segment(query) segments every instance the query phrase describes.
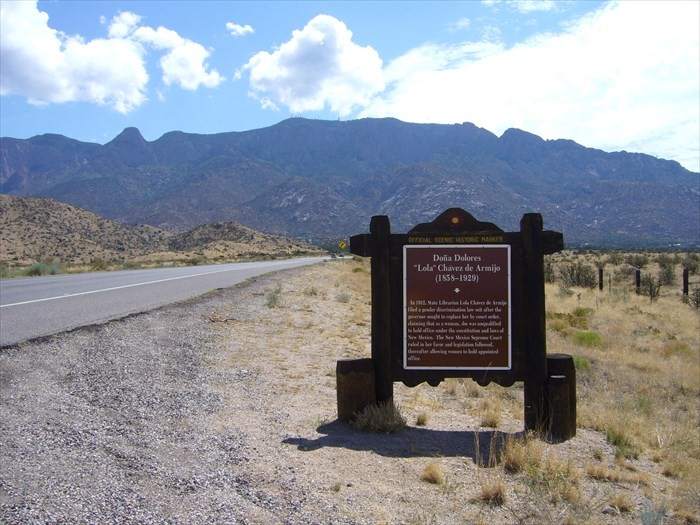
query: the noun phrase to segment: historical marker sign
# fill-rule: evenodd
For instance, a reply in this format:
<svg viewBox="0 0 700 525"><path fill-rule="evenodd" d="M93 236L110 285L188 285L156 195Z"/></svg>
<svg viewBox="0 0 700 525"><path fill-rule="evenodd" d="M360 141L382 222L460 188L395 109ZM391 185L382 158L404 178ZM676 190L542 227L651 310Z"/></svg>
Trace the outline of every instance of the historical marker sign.
<svg viewBox="0 0 700 525"><path fill-rule="evenodd" d="M449 208L432 221L416 225L405 234L392 234L388 216L372 216L368 233L350 237L350 251L354 254L372 258L372 357L376 401L385 402L393 398L393 382L400 381L409 387L425 382L433 386L450 377L471 378L484 387L492 381L507 388L517 381L523 381L525 430L547 429L558 420L565 427L564 419L551 416L549 411L567 406L563 390L567 388L574 399L573 374L561 374L555 362L552 366L553 380L548 375L550 358L546 351L544 276L544 255L563 250L563 235L558 232L543 230L542 215L535 213L523 214L519 231L507 232L492 223L480 221L461 208Z"/></svg>
<svg viewBox="0 0 700 525"><path fill-rule="evenodd" d="M511 338L511 245L480 244L468 245L418 245L403 246L404 274L404 338L403 367L408 370L510 370L512 365Z"/></svg>

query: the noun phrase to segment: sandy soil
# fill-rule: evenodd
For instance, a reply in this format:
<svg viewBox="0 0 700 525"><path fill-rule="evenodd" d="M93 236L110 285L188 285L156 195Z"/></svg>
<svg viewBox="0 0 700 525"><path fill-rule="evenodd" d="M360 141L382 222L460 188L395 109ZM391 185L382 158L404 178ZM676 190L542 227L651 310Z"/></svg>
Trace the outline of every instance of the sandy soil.
<svg viewBox="0 0 700 525"><path fill-rule="evenodd" d="M498 406L498 432L516 436L522 429L522 387L479 387L473 382L447 381L437 387L395 385L395 397L409 425L397 434L370 434L337 421L335 365L338 360L370 355L370 310L367 265L346 259L261 277L229 290L220 290L196 300L142 315L0 351L0 407L3 472L0 476L0 523L98 523L189 523L508 524L588 523L599 524L663 523L653 504L671 491L674 481L661 475L659 466L645 457L618 463L603 434L579 427L576 438L561 444L537 443L547 466L535 471L508 473L501 467L487 468L477 465L487 455L495 429L481 426L483 411ZM492 505L481 497L490 486L502 486L506 502ZM615 480L594 480L585 470L594 461ZM429 465L445 477L440 483L429 483L421 478ZM41 454L31 455L38 442L43 443ZM417 416L427 418L427 424L418 426Z"/></svg>

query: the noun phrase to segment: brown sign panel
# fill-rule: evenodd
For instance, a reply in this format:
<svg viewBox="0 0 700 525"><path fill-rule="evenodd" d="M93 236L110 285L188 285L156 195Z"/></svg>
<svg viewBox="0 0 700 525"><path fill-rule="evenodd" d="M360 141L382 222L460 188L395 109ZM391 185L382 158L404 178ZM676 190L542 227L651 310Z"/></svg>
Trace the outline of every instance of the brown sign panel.
<svg viewBox="0 0 700 525"><path fill-rule="evenodd" d="M407 245L403 246L404 276L404 368L418 370L511 370L511 310L510 245L482 244L427 245Z"/></svg>

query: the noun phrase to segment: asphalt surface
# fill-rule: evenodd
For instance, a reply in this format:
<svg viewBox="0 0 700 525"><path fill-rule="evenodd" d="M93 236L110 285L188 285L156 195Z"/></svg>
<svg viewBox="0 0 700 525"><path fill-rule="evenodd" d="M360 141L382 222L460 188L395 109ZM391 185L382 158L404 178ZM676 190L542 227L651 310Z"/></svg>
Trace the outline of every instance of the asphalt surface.
<svg viewBox="0 0 700 525"><path fill-rule="evenodd" d="M278 261L271 261L159 269L65 275L0 280L0 347L10 346L29 340L150 310L162 306L201 295L214 289L230 287L245 280L262 274L320 262L323 258L300 258Z"/></svg>

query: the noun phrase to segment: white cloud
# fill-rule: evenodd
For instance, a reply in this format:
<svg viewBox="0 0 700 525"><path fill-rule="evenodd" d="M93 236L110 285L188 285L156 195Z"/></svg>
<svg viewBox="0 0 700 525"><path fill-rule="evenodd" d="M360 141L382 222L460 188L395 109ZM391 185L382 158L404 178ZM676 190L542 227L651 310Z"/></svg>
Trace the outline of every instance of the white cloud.
<svg viewBox="0 0 700 525"><path fill-rule="evenodd" d="M157 50L169 50L160 60L160 65L163 71L163 80L166 85L176 84L185 89L196 90L202 85L206 87L215 87L225 80L216 70L208 71L206 60L210 54L201 44L183 38L175 31L162 27L155 29L143 25L133 32L132 37L135 41L150 45Z"/></svg>
<svg viewBox="0 0 700 525"><path fill-rule="evenodd" d="M66 35L49 27L47 14L38 10L35 2L0 2L0 61L2 68L0 79L0 95L19 94L27 98L30 103L38 105L74 101L85 101L113 106L116 110L125 113L142 104L146 99L146 87L148 76L142 59L140 46L130 41L119 39L96 39L86 43L79 37Z"/></svg>
<svg viewBox="0 0 700 525"><path fill-rule="evenodd" d="M470 19L465 17L458 20L452 24L450 25L449 29L452 31L461 31L465 30L469 28L471 24L471 20Z"/></svg>
<svg viewBox="0 0 700 525"><path fill-rule="evenodd" d="M166 85L177 84L182 88L194 91L202 85L210 88L218 85L225 79L215 70L207 71L206 59L210 54L204 47L197 43L187 40L185 43L172 49L169 53L161 58L160 63L163 70L163 80Z"/></svg>
<svg viewBox="0 0 700 525"><path fill-rule="evenodd" d="M498 9L501 4L504 4L512 9L521 13L529 13L537 11L549 11L556 10L556 0L482 0L482 4Z"/></svg>
<svg viewBox="0 0 700 525"><path fill-rule="evenodd" d="M226 28L231 34L231 35L235 37L244 36L244 35L254 33L254 30L252 26L248 24L244 25L241 25L230 22L226 22Z"/></svg>
<svg viewBox="0 0 700 525"><path fill-rule="evenodd" d="M108 30L108 36L111 38L124 38L131 34L141 21L141 17L131 12L120 12L114 16ZM102 23L104 23L104 16L102 19Z"/></svg>
<svg viewBox="0 0 700 525"><path fill-rule="evenodd" d="M696 171L700 170L698 147L700 143L700 39L699 34L700 2L633 2L613 2L571 24L558 34L544 34L509 48L491 40L450 46L426 45L412 50L388 64L384 71L387 87L359 116L393 116L407 121L446 123L469 121L499 134L509 127L518 127L548 138L569 138L588 146L611 150L640 151L675 160Z"/></svg>
<svg viewBox="0 0 700 525"><path fill-rule="evenodd" d="M528 13L538 11L550 11L556 9L556 2L553 0L509 0L508 3L518 11L522 13Z"/></svg>
<svg viewBox="0 0 700 525"><path fill-rule="evenodd" d="M302 30L294 30L291 39L272 52L260 52L253 56L243 68L248 71L251 93L266 107L287 106L292 113L321 110L327 108L341 116L346 116L357 108L367 105L375 94L383 90L382 62L374 48L359 46L352 41L352 33L344 23L328 15L319 15L311 20Z"/></svg>
<svg viewBox="0 0 700 525"><path fill-rule="evenodd" d="M149 78L145 63L148 47L158 50L167 49L168 53L162 57L163 79L166 84L177 84L186 89L196 89L201 85L212 87L224 80L215 70L210 71L205 61L209 54L200 44L184 39L173 31L163 28L154 29L139 25L142 18L131 12L120 12L108 23L108 38L85 41L81 36L69 36L50 27L48 15L38 9L36 1L0 2L0 61L2 68L0 79L0 95L19 94L35 105L78 101L108 105L122 113L128 113L146 101Z"/></svg>

